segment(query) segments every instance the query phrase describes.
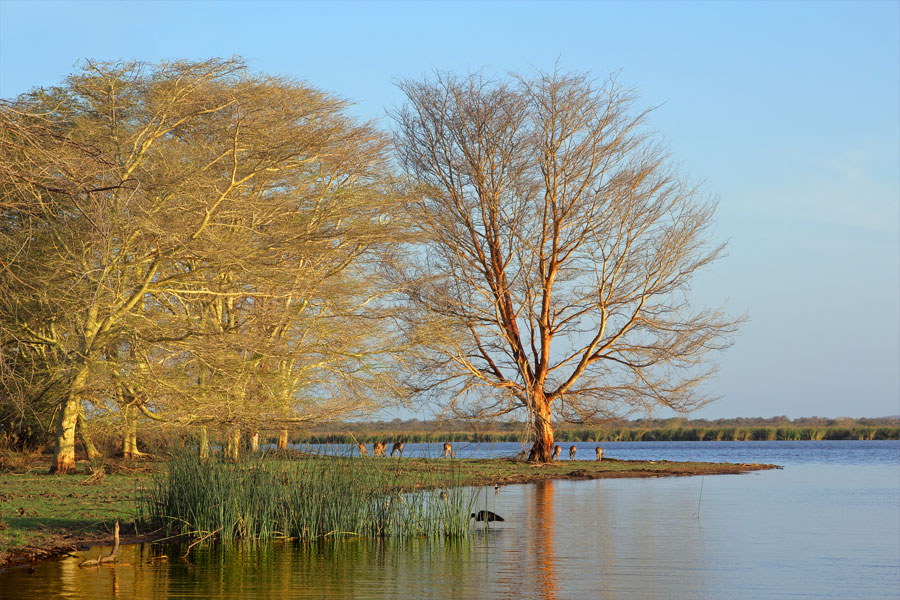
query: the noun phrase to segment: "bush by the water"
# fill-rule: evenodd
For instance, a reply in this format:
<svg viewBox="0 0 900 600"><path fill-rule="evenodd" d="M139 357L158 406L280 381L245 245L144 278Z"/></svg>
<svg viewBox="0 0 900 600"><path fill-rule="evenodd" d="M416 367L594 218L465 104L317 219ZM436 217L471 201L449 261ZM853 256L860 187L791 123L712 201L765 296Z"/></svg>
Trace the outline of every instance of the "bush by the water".
<svg viewBox="0 0 900 600"><path fill-rule="evenodd" d="M383 537L432 536L466 536L469 531L469 514L477 499L475 491L456 488L450 480L445 489L405 492L396 488L372 462L341 458L312 458L300 460L282 460L267 454L252 461L235 464L215 459L204 463L193 454L177 453L167 464L167 468L156 477L141 502L143 516L153 528L161 528L166 535L203 535L215 533L221 539L243 538L262 539L281 537L307 539L347 536Z"/></svg>

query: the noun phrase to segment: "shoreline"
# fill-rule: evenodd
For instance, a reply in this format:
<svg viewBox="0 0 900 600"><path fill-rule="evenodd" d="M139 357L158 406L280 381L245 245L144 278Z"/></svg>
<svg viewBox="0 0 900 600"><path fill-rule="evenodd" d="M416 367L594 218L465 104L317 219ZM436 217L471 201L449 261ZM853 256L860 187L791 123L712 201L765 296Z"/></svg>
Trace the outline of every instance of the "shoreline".
<svg viewBox="0 0 900 600"><path fill-rule="evenodd" d="M1 472L0 480L0 571L18 566L112 544L112 523L118 519L122 528L121 544L159 541L160 537L137 531L135 523L139 517L136 502L143 484L148 483L163 463L159 461L123 461L108 459L105 463L111 474L94 483L89 483L88 461L79 461L75 474L47 476L44 461L30 460L29 468L21 473ZM406 491L443 487L450 480L455 487L524 484L554 479L565 480L671 477L736 474L782 468L769 464L680 462L674 461L633 461L605 458L601 461L560 461L542 464L507 458L481 459L362 459L392 480L420 476ZM329 460L329 458L300 458L296 456L290 460Z"/></svg>

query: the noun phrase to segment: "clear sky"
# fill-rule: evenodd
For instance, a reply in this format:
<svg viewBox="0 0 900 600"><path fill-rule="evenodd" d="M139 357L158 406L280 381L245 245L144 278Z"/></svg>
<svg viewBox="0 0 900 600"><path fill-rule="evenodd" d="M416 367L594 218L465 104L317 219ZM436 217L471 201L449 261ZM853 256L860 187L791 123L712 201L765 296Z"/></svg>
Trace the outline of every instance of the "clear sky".
<svg viewBox="0 0 900 600"><path fill-rule="evenodd" d="M241 55L258 71L295 77L357 102L353 112L364 118L381 118L403 99L392 82L438 69L463 72L484 67L498 73L536 68L590 71L600 78L621 69L620 80L639 89L644 106L659 106L651 121L683 168L719 197L718 234L729 241L729 254L695 283L695 299L703 305L725 304L732 313L750 312L750 319L721 361L721 372L708 388L722 399L695 414L699 417L766 416L880 416L900 414L900 2L493 2L53 2L0 0L0 97L12 97L35 86L57 84L80 58L146 60Z"/></svg>

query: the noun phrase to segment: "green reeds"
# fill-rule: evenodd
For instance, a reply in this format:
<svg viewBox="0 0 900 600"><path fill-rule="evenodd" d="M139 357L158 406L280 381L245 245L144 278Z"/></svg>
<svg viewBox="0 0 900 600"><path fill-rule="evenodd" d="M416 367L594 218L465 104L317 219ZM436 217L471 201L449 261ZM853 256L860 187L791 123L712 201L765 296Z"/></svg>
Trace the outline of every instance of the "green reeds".
<svg viewBox="0 0 900 600"><path fill-rule="evenodd" d="M283 538L313 539L350 536L373 537L466 536L469 530L469 513L475 501L475 491L454 488L449 480L448 489L407 492L394 488L376 466L369 462L335 457L291 461L279 460L264 455L250 462L234 464L217 460L203 462L192 454L179 452L170 460L165 471L157 476L141 501L142 514L152 527L162 529L166 535L206 535L214 532L222 539L260 539Z"/></svg>

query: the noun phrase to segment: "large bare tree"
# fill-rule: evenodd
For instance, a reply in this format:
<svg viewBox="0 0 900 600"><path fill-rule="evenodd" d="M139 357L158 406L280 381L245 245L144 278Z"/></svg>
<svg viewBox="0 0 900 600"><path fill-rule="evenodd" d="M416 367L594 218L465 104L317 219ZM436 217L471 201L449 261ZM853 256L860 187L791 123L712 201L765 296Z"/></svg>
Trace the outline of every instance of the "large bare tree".
<svg viewBox="0 0 900 600"><path fill-rule="evenodd" d="M431 384L452 392L448 410L484 418L525 409L534 437L530 460L551 461L554 417L584 422L662 406L684 413L708 401L696 388L715 368L705 360L709 351L726 347L739 322L717 310L694 309L688 299L692 277L722 254L723 245L710 242L715 203L677 172L667 154L645 129L646 111L634 112L634 95L612 79L598 84L585 75L553 73L491 81L479 74L462 77L442 73L423 81L406 80L399 85L408 101L397 113L397 143L403 166L422 188L417 217L427 242L416 275L426 279L410 292L412 303L430 315Z"/></svg>
<svg viewBox="0 0 900 600"><path fill-rule="evenodd" d="M63 474L73 468L75 427L86 403L96 410L119 411L126 422L125 453L134 452L134 424L138 418L170 419L183 424L217 422L233 426L268 417L301 418L311 365L323 363L386 373L379 360L391 354L393 337L382 330L390 315L372 312L366 328L358 326L366 305L387 311L389 289L370 286L377 261L387 258L402 222L385 155L386 139L369 124L359 124L344 114L346 103L303 83L250 73L239 59L155 64L89 62L58 87L36 90L0 105L0 324L6 374L39 373L29 378L29 398L51 397L58 403L56 456L51 471ZM336 404L347 406L359 393L327 398L318 386L317 405L325 413ZM376 380L359 375L345 386L332 377L332 388L356 390Z"/></svg>

